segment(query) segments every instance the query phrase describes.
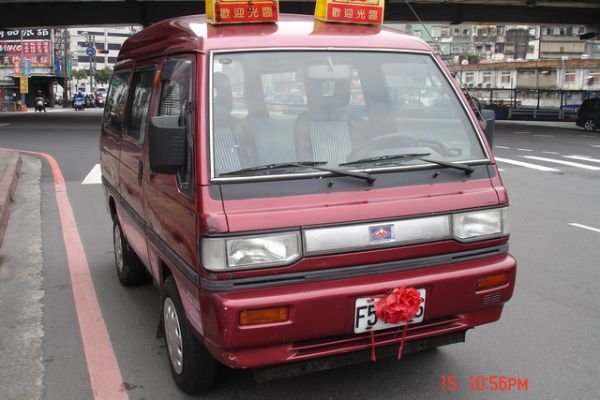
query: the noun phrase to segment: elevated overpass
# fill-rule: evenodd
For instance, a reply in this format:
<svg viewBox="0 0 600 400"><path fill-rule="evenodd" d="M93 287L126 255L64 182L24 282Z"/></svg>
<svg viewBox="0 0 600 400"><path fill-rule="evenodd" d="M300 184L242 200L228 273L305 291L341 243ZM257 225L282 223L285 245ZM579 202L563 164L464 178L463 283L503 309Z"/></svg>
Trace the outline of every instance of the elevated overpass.
<svg viewBox="0 0 600 400"><path fill-rule="evenodd" d="M11 27L56 26L73 26L107 24L137 24L148 25L159 20L175 16L204 13L204 1L192 0L6 0L0 0L0 29ZM410 0L410 4L422 20L456 24L464 22L549 24L584 24L598 27L600 23L600 0L577 0L573 1L555 0ZM385 21L404 21L408 22L417 20L406 0L387 0ZM313 14L315 6L315 0L280 0L280 11L284 13Z"/></svg>

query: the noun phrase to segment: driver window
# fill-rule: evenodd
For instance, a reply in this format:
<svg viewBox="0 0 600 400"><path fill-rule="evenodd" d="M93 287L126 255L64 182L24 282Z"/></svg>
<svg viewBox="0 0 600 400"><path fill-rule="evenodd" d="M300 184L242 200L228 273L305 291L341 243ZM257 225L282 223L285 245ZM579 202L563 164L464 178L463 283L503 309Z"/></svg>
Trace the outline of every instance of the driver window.
<svg viewBox="0 0 600 400"><path fill-rule="evenodd" d="M192 191L194 171L193 135L194 131L193 126L194 75L194 64L192 58L183 58L177 66L172 74L171 79L162 83L158 115L179 116L179 125L187 127L186 160L185 166L180 169L177 175L181 192L191 195Z"/></svg>

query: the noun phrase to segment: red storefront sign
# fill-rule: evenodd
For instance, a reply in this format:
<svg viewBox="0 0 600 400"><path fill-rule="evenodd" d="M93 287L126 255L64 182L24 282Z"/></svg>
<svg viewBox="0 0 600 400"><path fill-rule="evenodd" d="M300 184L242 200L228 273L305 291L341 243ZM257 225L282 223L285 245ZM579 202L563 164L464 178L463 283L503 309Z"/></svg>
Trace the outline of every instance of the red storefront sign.
<svg viewBox="0 0 600 400"><path fill-rule="evenodd" d="M20 62L22 59L27 58L31 60L31 67L49 67L52 65L51 54L51 46L49 40L29 40L22 43L18 41L0 41L0 67L16 68L15 62Z"/></svg>

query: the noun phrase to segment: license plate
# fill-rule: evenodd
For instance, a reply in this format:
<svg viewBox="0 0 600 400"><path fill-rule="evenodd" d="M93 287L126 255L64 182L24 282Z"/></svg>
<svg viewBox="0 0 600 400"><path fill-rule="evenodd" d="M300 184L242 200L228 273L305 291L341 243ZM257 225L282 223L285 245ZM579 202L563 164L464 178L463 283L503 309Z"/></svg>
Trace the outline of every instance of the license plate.
<svg viewBox="0 0 600 400"><path fill-rule="evenodd" d="M372 331L376 331L404 325L404 322L396 324L390 324L378 319L375 312L375 303L379 301L379 298L367 298L357 298L355 304L354 333L362 333ZM424 314L426 293L425 289L418 289L422 300L418 311L414 318L409 321L408 324L412 324L422 322Z"/></svg>

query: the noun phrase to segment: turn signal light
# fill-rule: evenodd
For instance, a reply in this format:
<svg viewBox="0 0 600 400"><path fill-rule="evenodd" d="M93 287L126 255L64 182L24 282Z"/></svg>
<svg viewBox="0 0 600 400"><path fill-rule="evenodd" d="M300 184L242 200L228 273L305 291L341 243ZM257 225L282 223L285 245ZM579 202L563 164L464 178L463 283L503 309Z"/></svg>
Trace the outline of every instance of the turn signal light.
<svg viewBox="0 0 600 400"><path fill-rule="evenodd" d="M477 284L477 290L482 290L489 289L505 285L509 281L508 273L502 273L498 274L492 275L478 279Z"/></svg>
<svg viewBox="0 0 600 400"><path fill-rule="evenodd" d="M240 312L240 326L265 324L272 323L283 322L288 320L289 314L289 307L278 307L276 308L261 309L251 310L244 310Z"/></svg>

